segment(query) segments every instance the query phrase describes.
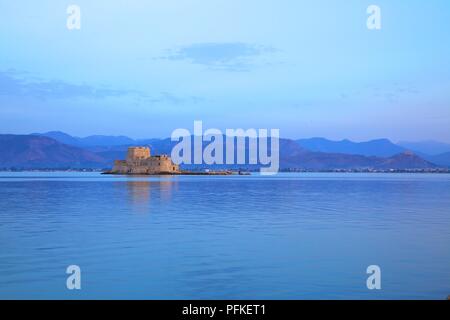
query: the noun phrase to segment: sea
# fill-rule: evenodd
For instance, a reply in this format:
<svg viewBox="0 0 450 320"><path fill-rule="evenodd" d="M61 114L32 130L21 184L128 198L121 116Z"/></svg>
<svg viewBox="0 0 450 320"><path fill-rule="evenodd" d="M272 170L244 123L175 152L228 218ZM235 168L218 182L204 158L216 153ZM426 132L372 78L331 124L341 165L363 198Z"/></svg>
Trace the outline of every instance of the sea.
<svg viewBox="0 0 450 320"><path fill-rule="evenodd" d="M0 172L0 299L432 299L445 300L450 293L450 174L366 173L281 173L271 176L262 176L257 173L247 176L118 176L76 172ZM70 287L73 266L78 267L77 278L79 289ZM378 267L377 278L379 288L370 287L373 266Z"/></svg>

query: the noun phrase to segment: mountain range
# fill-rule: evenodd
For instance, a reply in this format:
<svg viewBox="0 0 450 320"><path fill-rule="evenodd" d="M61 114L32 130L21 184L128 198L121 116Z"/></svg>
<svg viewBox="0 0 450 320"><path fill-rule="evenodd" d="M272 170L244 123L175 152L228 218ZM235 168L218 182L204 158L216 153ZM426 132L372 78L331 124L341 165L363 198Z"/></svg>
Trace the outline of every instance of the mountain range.
<svg viewBox="0 0 450 320"><path fill-rule="evenodd" d="M351 154L368 156L389 157L409 150L393 143L387 139L380 139L363 142L354 142L347 139L339 141L334 141L318 137L313 138L295 140L298 144L308 150L318 152Z"/></svg>
<svg viewBox="0 0 450 320"><path fill-rule="evenodd" d="M87 150L61 143L54 139L43 136L25 135L13 135L8 134L4 135L0 135L0 168L12 168L10 167L24 168L97 168L105 160L100 156Z"/></svg>
<svg viewBox="0 0 450 320"><path fill-rule="evenodd" d="M149 146L154 154L169 154L176 143L168 139L141 139L137 140L124 136L102 136L98 135L81 138L57 131L43 133L36 133L29 135L0 134L0 168L19 168L23 169L56 168L110 168L115 159L125 159L128 146L137 145ZM348 140L334 141L317 137L315 138L294 140L290 139L280 139L280 169L287 169L328 170L343 169L372 169L385 170L394 169L398 170L409 169L431 169L439 167L450 167L450 151L439 154L427 154L421 151L426 150L426 143L421 143L418 151L408 147L413 145L409 143L396 144L387 139L380 139L363 142L355 142ZM446 151L445 144L440 144L438 148L432 149ZM236 168L252 168L255 166L236 165Z"/></svg>

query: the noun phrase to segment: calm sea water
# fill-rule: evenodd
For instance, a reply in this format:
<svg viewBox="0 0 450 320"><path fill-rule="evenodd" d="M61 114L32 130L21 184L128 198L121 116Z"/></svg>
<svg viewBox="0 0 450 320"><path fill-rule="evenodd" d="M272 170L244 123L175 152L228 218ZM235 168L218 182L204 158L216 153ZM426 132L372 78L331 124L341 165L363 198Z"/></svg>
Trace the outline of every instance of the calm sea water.
<svg viewBox="0 0 450 320"><path fill-rule="evenodd" d="M419 298L444 299L450 294L450 175L399 174L280 174L276 176L180 177L131 177L102 176L96 173L0 173L0 298L50 298L217 299L381 299ZM69 291L66 287L66 267L73 264L80 265L82 290ZM366 267L374 264L381 266L382 289L370 291L366 286Z"/></svg>

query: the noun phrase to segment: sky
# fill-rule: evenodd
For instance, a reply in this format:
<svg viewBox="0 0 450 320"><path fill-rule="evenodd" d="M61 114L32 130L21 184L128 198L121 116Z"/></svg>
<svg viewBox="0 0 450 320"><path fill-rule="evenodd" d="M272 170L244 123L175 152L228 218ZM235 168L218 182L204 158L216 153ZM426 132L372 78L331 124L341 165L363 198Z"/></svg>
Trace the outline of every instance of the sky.
<svg viewBox="0 0 450 320"><path fill-rule="evenodd" d="M0 0L0 133L24 134L56 130L79 136L98 134L125 135L135 138L169 137L176 128L193 129L193 120L202 120L204 128L255 128L280 129L280 136L288 138L326 137L337 140L346 138L358 141L380 138L415 141L426 140L450 141L450 2L446 0L325 0L306 1L290 0L155 0L150 1L52 0ZM366 26L368 5L377 5L381 10L381 30L369 30ZM68 30L67 25L67 6L76 4L81 10L80 29Z"/></svg>

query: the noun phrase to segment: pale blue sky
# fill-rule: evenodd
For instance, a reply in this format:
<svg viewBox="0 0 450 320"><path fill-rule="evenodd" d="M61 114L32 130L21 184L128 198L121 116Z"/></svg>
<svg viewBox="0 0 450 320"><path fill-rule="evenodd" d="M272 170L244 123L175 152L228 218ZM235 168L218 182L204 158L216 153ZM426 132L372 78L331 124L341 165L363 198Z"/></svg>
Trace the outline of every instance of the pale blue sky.
<svg viewBox="0 0 450 320"><path fill-rule="evenodd" d="M296 138L322 136L334 139L350 138L357 141L385 137L395 140L418 140L433 139L450 143L450 2L445 0L398 0L394 1L336 0L297 1L293 0L220 0L108 1L92 0L14 1L0 0L0 133L26 133L59 130L75 135L105 134L126 135L136 138L169 136L172 130L181 127L192 128L194 120L204 120L204 127L233 128L280 128L282 137ZM372 32L366 28L366 8L371 4L380 5L382 12L382 30ZM81 7L81 30L69 31L66 27L66 7L75 3Z"/></svg>

